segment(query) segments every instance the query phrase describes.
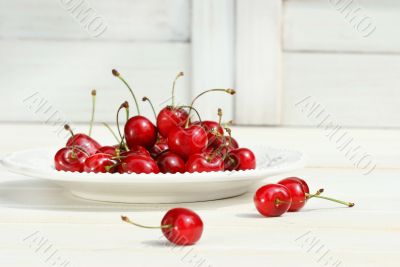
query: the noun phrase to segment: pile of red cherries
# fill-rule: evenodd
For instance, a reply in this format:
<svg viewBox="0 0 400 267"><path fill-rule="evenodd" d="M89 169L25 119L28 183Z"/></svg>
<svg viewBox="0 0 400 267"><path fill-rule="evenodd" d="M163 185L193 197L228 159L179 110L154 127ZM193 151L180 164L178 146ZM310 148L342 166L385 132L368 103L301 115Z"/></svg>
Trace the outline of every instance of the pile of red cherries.
<svg viewBox="0 0 400 267"><path fill-rule="evenodd" d="M308 185L303 179L296 177L289 177L280 181L276 184L268 184L259 188L254 195L254 203L256 208L260 214L266 217L276 217L280 216L286 212L296 212L303 208L308 200L312 198L319 198L328 200L345 205L349 207L353 207L354 203L343 201L320 195L325 191L321 188L314 194L310 194ZM133 225L145 228L161 228L163 235L172 243L183 246L195 244L201 237L203 230L203 223L199 215L193 211L185 208L173 208L166 213L161 221L161 226L145 226L132 221L127 216L121 216L122 220Z"/></svg>
<svg viewBox="0 0 400 267"><path fill-rule="evenodd" d="M92 117L88 135L81 133L75 134L69 125L65 125L65 129L72 133L65 146L55 154L55 170L77 172L112 173L172 173L226 171L256 169L256 159L254 153L248 148L240 148L236 140L231 135L231 130L226 126L230 123L222 123L222 110L218 109L219 121L202 121L199 114L193 106L196 100L204 94L212 92L222 92L232 95L236 92L232 89L210 89L203 92L194 98L189 106L177 106L174 101L175 83L179 77L184 76L181 71L173 81L171 105L166 106L157 114L149 98L143 97L142 101L148 101L154 113L156 125L147 118L140 115L140 107L134 92L130 86L117 70L112 70L112 74L125 84L133 98L138 115L130 117L129 112L129 105L126 100L117 110L116 120L119 137L108 125L103 123L112 133L116 139L117 145L101 146L91 135L94 117L96 90L92 91L93 100ZM124 109L126 114L126 121L123 131L119 128L120 113ZM192 110L197 114L198 121L192 121Z"/></svg>

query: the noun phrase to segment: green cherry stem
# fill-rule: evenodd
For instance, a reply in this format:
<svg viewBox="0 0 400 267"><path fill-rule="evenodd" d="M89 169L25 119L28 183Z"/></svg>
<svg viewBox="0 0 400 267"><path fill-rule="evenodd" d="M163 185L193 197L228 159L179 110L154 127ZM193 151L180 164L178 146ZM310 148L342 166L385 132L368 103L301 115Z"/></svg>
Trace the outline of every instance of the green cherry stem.
<svg viewBox="0 0 400 267"><path fill-rule="evenodd" d="M136 98L135 94L134 94L132 89L126 81L121 75L120 77L120 73L117 70L113 69L112 72L113 75L118 78L126 85L130 92L134 100L137 110L138 115L140 115L140 110L138 102Z"/></svg>
<svg viewBox="0 0 400 267"><path fill-rule="evenodd" d="M184 73L183 72L179 72L176 76L173 82L172 91L172 95L171 99L172 97L171 104L173 108L175 105L175 88L176 82L180 77L184 76Z"/></svg>
<svg viewBox="0 0 400 267"><path fill-rule="evenodd" d="M89 131L88 135L91 136L94 120L95 114L96 98L96 91L95 89L91 91L92 99L92 108L90 124Z"/></svg>
<svg viewBox="0 0 400 267"><path fill-rule="evenodd" d="M121 104L121 105L118 109L116 117L117 128L119 135L121 139L120 147L124 146L127 151L129 151L128 147L127 146L125 142L124 144L124 138L125 138L122 134L120 129L119 120L119 114L121 109L125 108L127 110L129 109L129 105L127 101Z"/></svg>
<svg viewBox="0 0 400 267"><path fill-rule="evenodd" d="M108 124L104 122L101 123L110 131L110 132L116 140L119 144L121 141L116 134Z"/></svg>
<svg viewBox="0 0 400 267"><path fill-rule="evenodd" d="M151 101L148 97L147 98L146 96L142 98L142 99L143 102L147 101L150 105L154 115L156 122L157 120L157 115L154 107Z"/></svg>
<svg viewBox="0 0 400 267"><path fill-rule="evenodd" d="M194 104L196 100L205 94L211 92L224 92L233 95L237 92L233 89L228 88L230 89L213 88L215 89L211 89L204 91L195 97L192 101L190 106L193 107ZM189 110L189 114L188 118L186 122L185 128L187 128L189 124L190 118L190 114L191 110Z"/></svg>
<svg viewBox="0 0 400 267"><path fill-rule="evenodd" d="M194 110L201 124L202 120L201 117L199 113L196 109L191 106L182 105L182 106L177 107L180 108L188 108L190 113L190 110Z"/></svg>
<svg viewBox="0 0 400 267"><path fill-rule="evenodd" d="M310 194L306 196L306 200L307 200L316 196L317 195L319 195L324 192L324 189L322 188L320 189L314 194Z"/></svg>
<svg viewBox="0 0 400 267"><path fill-rule="evenodd" d="M126 216L121 215L121 220L128 223L142 228L153 229L168 228L172 228L173 226L169 224L168 225L154 226L148 226L140 224L137 223L132 221Z"/></svg>
<svg viewBox="0 0 400 267"><path fill-rule="evenodd" d="M335 202L349 207L353 207L355 204L351 202L347 202L335 199L328 197L323 196L315 194L306 194L306 196L308 199L312 197L317 198L323 199Z"/></svg>

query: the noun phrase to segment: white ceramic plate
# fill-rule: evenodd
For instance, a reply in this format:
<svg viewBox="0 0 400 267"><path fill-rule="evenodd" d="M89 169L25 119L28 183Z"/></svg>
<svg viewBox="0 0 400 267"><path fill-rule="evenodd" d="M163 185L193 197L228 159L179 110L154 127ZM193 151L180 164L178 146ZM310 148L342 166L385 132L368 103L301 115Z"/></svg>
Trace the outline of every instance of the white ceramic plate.
<svg viewBox="0 0 400 267"><path fill-rule="evenodd" d="M53 158L57 149L36 149L17 152L10 154L1 160L1 164L12 172L51 181L69 190L72 194L86 199L102 201L132 203L171 203L203 201L221 199L240 195L248 191L249 187L254 183L270 176L303 167L304 163L303 156L300 152L276 149L265 147L251 147L256 156L257 166L256 170L236 171L172 174L134 174L84 173L57 171L54 167Z"/></svg>

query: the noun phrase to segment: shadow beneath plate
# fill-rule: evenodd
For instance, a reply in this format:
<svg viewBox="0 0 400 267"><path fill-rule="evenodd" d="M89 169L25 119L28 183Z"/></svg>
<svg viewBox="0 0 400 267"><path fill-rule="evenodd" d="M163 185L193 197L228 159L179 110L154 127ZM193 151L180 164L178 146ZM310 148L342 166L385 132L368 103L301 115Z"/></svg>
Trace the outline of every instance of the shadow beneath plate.
<svg viewBox="0 0 400 267"><path fill-rule="evenodd" d="M77 197L66 191L60 186L44 180L28 179L22 180L18 179L17 181L0 182L0 206L10 208L14 208L38 210L76 211L99 212L134 211L143 211L160 210L164 211L174 207L181 206L197 210L210 210L244 203L248 202L251 197L248 193L240 196L218 200L200 202L188 203L160 204L140 204L120 203L104 202L88 200Z"/></svg>

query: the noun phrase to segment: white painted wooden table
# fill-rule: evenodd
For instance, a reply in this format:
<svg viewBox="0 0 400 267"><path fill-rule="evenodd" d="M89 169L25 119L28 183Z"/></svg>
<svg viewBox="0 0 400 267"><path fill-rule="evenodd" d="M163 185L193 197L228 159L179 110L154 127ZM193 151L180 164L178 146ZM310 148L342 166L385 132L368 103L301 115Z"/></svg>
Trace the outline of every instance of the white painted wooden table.
<svg viewBox="0 0 400 267"><path fill-rule="evenodd" d="M11 174L0 169L0 266L125 266L399 266L400 230L400 196L398 192L400 185L400 130L373 131L349 129L363 148L375 157L377 169L367 176L353 166L330 143L319 129L245 128L235 128L234 133L242 143L254 140L279 147L288 147L304 151L309 157L308 168L275 177L266 177L264 183L273 182L290 174L306 178L313 190L323 187L328 195L355 202L355 208L347 208L320 200L311 200L301 212L286 214L279 218L264 218L258 215L252 203L252 192L240 197L218 201L178 205L196 210L204 220L205 228L201 241L193 247L174 247L167 244L159 231L136 228L120 222L119 215L125 214L145 224L158 224L169 205L138 205L98 203L75 198L57 186L47 182ZM63 144L63 140L53 133L54 127L41 125L27 125L1 124L0 156L15 150L47 145ZM94 133L104 140L112 140L102 128L96 128Z"/></svg>

